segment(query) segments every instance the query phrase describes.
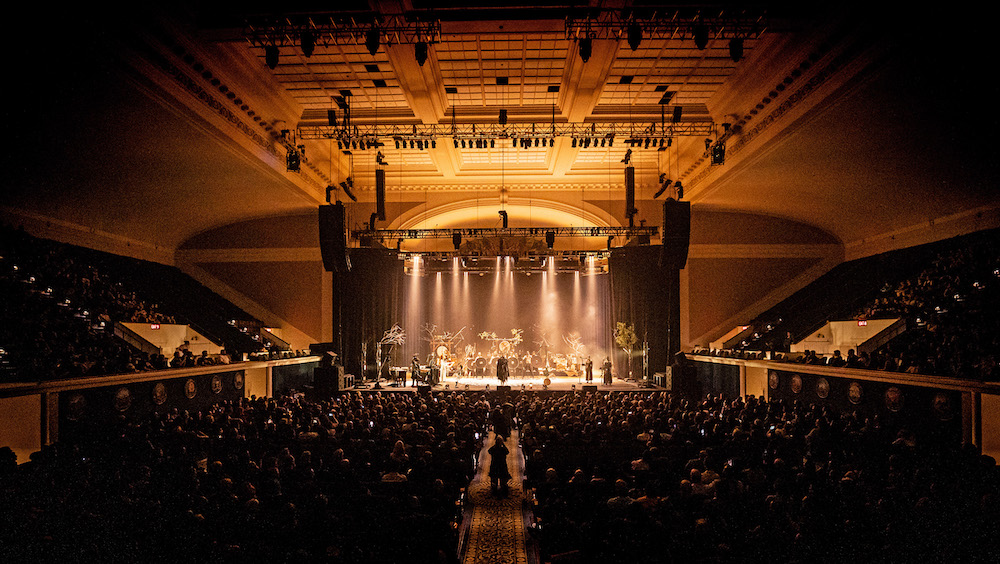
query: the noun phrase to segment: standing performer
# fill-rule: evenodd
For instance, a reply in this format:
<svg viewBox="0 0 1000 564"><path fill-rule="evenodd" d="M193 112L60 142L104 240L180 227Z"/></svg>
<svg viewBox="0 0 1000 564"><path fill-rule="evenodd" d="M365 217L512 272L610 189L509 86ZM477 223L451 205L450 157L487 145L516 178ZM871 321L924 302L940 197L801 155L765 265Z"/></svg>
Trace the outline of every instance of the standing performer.
<svg viewBox="0 0 1000 564"><path fill-rule="evenodd" d="M501 384L505 384L509 377L508 366L508 362L506 358L502 356L497 359L497 376Z"/></svg>
<svg viewBox="0 0 1000 564"><path fill-rule="evenodd" d="M612 384L612 365L609 357L606 357L603 363L603 380L604 384Z"/></svg>
<svg viewBox="0 0 1000 564"><path fill-rule="evenodd" d="M411 363L411 379L414 385L416 385L418 381L422 380L420 364L418 356L414 353ZM404 381L404 387L405 385L405 379Z"/></svg>
<svg viewBox="0 0 1000 564"><path fill-rule="evenodd" d="M494 445L488 451L491 457L489 473L492 492L496 494L506 495L508 491L508 482L511 476L507 466L507 462L506 458L509 450L504 444L504 440L501 436L497 435Z"/></svg>
<svg viewBox="0 0 1000 564"><path fill-rule="evenodd" d="M593 381L593 363L592 359L588 356L585 363L585 368L586 382L589 383Z"/></svg>

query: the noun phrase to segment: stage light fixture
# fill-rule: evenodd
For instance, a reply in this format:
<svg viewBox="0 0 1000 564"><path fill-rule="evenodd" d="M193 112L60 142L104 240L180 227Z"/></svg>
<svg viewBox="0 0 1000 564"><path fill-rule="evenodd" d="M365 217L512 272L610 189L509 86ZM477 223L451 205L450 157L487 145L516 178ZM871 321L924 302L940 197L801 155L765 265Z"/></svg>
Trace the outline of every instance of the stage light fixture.
<svg viewBox="0 0 1000 564"><path fill-rule="evenodd" d="M308 58L313 54L315 46L315 39L311 31L308 30L301 33L300 38L300 44L304 56Z"/></svg>
<svg viewBox="0 0 1000 564"><path fill-rule="evenodd" d="M435 148L436 150L436 140L432 139L431 141L430 139L431 148Z"/></svg>
<svg viewBox="0 0 1000 564"><path fill-rule="evenodd" d="M287 171L292 172L298 172L300 169L300 157L297 151L291 150L286 153L286 165Z"/></svg>
<svg viewBox="0 0 1000 564"><path fill-rule="evenodd" d="M637 51L642 39L642 29L639 23L634 22L628 27L627 36L628 43L632 51Z"/></svg>
<svg viewBox="0 0 1000 564"><path fill-rule="evenodd" d="M572 138L571 145L572 148L576 148L577 146L577 138L573 137L575 138Z"/></svg>
<svg viewBox="0 0 1000 564"><path fill-rule="evenodd" d="M650 144L650 138L646 138L645 140L644 147L646 149L648 149Z"/></svg>
<svg viewBox="0 0 1000 564"><path fill-rule="evenodd" d="M715 144L711 152L711 164L716 165L723 165L725 158L725 144L720 142Z"/></svg>
<svg viewBox="0 0 1000 564"><path fill-rule="evenodd" d="M734 63L739 62L743 55L743 39L738 37L730 39L729 46L729 51L731 59Z"/></svg>
<svg viewBox="0 0 1000 564"><path fill-rule="evenodd" d="M454 144L454 148L458 149L459 147L459 140L457 139L453 139Z"/></svg>
<svg viewBox="0 0 1000 564"><path fill-rule="evenodd" d="M584 63L588 62L591 56L592 52L592 41L590 37L586 37L579 40L579 54L581 59Z"/></svg>
<svg viewBox="0 0 1000 564"><path fill-rule="evenodd" d="M418 65L422 67L425 63L428 57L428 46L426 42L422 41L418 41L414 46L415 58L418 63Z"/></svg>
<svg viewBox="0 0 1000 564"><path fill-rule="evenodd" d="M339 140L337 141L338 149L343 150L343 145L342 141Z"/></svg>
<svg viewBox="0 0 1000 564"><path fill-rule="evenodd" d="M535 138L534 143L534 147L539 147L539 139L537 138Z"/></svg>
<svg viewBox="0 0 1000 564"><path fill-rule="evenodd" d="M417 140L417 147L419 150L423 150L424 148L424 141L422 140Z"/></svg>
<svg viewBox="0 0 1000 564"><path fill-rule="evenodd" d="M678 199L682 199L683 197L683 188L682 184L680 180L679 180L675 183L674 187L677 191L677 195Z"/></svg>
<svg viewBox="0 0 1000 564"><path fill-rule="evenodd" d="M266 45L265 48L265 61L267 65L271 70L275 69L278 63L279 57L279 48L275 45Z"/></svg>
<svg viewBox="0 0 1000 564"><path fill-rule="evenodd" d="M350 187L353 182L349 176L346 181L340 182L340 187L351 200L356 202L357 200L356 196L351 192Z"/></svg>
<svg viewBox="0 0 1000 564"><path fill-rule="evenodd" d="M554 247L555 235L555 231L550 230L546 232L545 236L546 240L546 244L548 249L553 249Z"/></svg>
<svg viewBox="0 0 1000 564"><path fill-rule="evenodd" d="M377 53L380 43L380 32L378 28L373 26L366 32L365 39L365 45L371 55L373 56Z"/></svg>
<svg viewBox="0 0 1000 564"><path fill-rule="evenodd" d="M496 140L492 139L490 141L490 148L495 148L495 141Z"/></svg>
<svg viewBox="0 0 1000 564"><path fill-rule="evenodd" d="M400 141L399 139L395 139L395 146L398 151L400 148Z"/></svg>
<svg viewBox="0 0 1000 564"><path fill-rule="evenodd" d="M416 144L414 140L411 139L409 144L411 149L414 149Z"/></svg>
<svg viewBox="0 0 1000 564"><path fill-rule="evenodd" d="M463 140L461 140L461 148L464 149L466 148L466 142L463 138Z"/></svg>

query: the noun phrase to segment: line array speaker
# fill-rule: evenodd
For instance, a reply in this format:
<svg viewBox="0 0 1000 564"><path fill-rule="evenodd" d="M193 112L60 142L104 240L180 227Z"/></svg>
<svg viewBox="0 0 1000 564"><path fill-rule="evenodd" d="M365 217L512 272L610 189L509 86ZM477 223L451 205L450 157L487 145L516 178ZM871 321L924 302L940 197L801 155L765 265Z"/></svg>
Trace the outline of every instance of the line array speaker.
<svg viewBox="0 0 1000 564"><path fill-rule="evenodd" d="M380 168L375 170L376 178L376 196L377 200L376 205L376 212L380 221L385 221L386 219L385 170Z"/></svg>
<svg viewBox="0 0 1000 564"><path fill-rule="evenodd" d="M663 223L661 256L660 260L661 266L673 268L680 270L685 267L688 254L690 238L691 213L690 202L669 198L664 202L663 213Z"/></svg>
<svg viewBox="0 0 1000 564"><path fill-rule="evenodd" d="M324 267L328 272L347 272L351 269L347 246L346 215L344 204L338 201L338 203L319 206L319 230L321 251Z"/></svg>
<svg viewBox="0 0 1000 564"><path fill-rule="evenodd" d="M630 166L625 168L625 182L626 192L625 215L630 221L636 212L635 205L635 174L634 167Z"/></svg>

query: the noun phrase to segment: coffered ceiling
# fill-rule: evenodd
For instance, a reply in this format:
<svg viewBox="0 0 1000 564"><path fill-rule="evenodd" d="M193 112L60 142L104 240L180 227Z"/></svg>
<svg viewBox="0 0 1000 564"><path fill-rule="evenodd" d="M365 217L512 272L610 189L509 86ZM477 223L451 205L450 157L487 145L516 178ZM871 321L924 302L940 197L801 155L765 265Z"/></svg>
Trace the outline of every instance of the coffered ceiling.
<svg viewBox="0 0 1000 564"><path fill-rule="evenodd" d="M649 222L658 222L653 198L663 177L681 182L695 209L721 209L787 218L820 228L850 247L943 223L996 216L995 163L977 140L996 118L970 119L997 89L973 78L985 59L984 36L970 32L964 43L920 41L944 32L948 16L828 7L790 10L783 6L651 5L620 2L544 2L528 8L503 2L377 1L333 9L302 3L243 3L238 9L185 5L108 14L87 10L54 14L51 38L19 37L10 42L15 80L6 120L19 147L5 156L10 174L6 212L97 232L169 253L199 232L253 218L308 213L326 200L326 189L351 178L360 207L374 200L375 169L385 168L388 199L409 219L413 205L453 210L462 201L497 207L511 197L526 209L578 207L608 223L621 223L625 163L635 167L637 196ZM21 7L11 22L45 21L32 7ZM713 165L706 146L725 145L725 160ZM315 29L313 52L303 52L301 30ZM288 170L287 152L301 153L300 170ZM634 49L627 34L634 23L642 33ZM581 58L581 40L591 35L589 58ZM419 64L415 46L427 43L427 59ZM380 147L358 148L361 139L378 140ZM732 38L742 40L742 52L732 53ZM267 61L269 45L277 49L277 61ZM375 26L379 44L366 41ZM331 197L350 201L336 188Z"/></svg>

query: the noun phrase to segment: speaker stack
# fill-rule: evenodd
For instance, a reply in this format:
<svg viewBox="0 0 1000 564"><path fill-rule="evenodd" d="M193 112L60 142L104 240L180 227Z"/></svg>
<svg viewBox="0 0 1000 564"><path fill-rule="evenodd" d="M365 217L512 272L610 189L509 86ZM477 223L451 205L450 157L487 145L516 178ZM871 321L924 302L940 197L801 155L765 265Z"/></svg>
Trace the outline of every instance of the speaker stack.
<svg viewBox="0 0 1000 564"><path fill-rule="evenodd" d="M348 389L354 386L353 377L345 374L344 367L340 365L334 365L329 367L316 367L314 370L314 377L313 388L318 397L323 398Z"/></svg>
<svg viewBox="0 0 1000 564"><path fill-rule="evenodd" d="M343 203L338 202L334 204L320 205L319 210L319 226L321 251L324 267L328 272L350 272L350 262L347 247L346 214Z"/></svg>

